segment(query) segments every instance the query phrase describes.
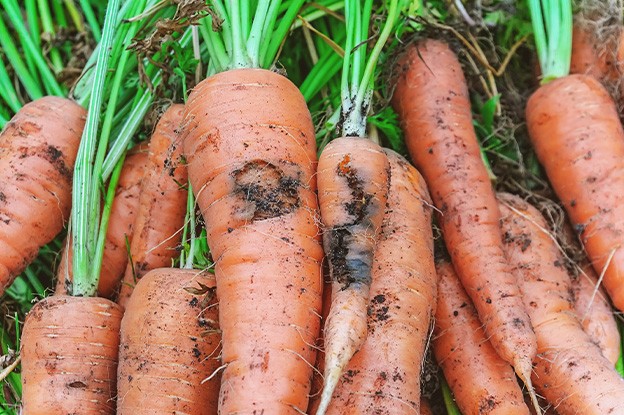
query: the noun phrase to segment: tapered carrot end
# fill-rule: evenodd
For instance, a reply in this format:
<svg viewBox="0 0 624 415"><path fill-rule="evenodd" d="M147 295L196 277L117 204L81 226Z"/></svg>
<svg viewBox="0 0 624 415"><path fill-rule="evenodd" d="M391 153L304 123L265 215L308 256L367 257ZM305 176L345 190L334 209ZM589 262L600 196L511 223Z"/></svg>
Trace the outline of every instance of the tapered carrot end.
<svg viewBox="0 0 624 415"><path fill-rule="evenodd" d="M337 385L341 375L344 367L333 366L329 369L325 370L324 378L324 385L321 396L319 406L317 410L316 415L324 415L328 408L334 391Z"/></svg>
<svg viewBox="0 0 624 415"><path fill-rule="evenodd" d="M534 408L537 415L541 415L542 411L540 406L531 380L532 366L530 359L523 359L519 358L514 361L514 368L517 375L522 380L526 387L530 397L532 403Z"/></svg>

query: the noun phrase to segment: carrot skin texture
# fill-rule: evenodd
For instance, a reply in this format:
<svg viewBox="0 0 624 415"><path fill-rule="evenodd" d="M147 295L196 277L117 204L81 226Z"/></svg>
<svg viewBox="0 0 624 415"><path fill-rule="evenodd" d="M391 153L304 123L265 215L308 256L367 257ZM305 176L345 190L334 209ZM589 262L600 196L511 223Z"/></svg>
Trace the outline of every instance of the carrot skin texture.
<svg viewBox="0 0 624 415"><path fill-rule="evenodd" d="M390 184L387 207L372 266L372 281L367 315L368 335L362 347L349 362L333 395L327 414L415 414L420 410L420 376L426 343L429 337L430 322L436 305L437 280L433 257L432 204L423 178L403 157L390 150L385 150L390 164Z"/></svg>
<svg viewBox="0 0 624 415"><path fill-rule="evenodd" d="M434 354L454 395L457 404L463 415L498 414L518 414L529 415L530 411L524 401L522 391L516 380L513 368L498 355L488 340L472 303L461 284L452 264L440 261L436 266L439 279L439 292L437 309L435 315L434 335L432 341Z"/></svg>
<svg viewBox="0 0 624 415"><path fill-rule="evenodd" d="M569 276L562 265L563 261L557 246L546 232L548 226L539 212L520 198L507 194L498 194L502 216L502 228L505 234L506 249L515 271L518 275L523 294L538 341L538 354L534 361L533 381L539 393L553 405L559 415L577 414L590 415L624 413L624 381L583 329L573 309Z"/></svg>
<svg viewBox="0 0 624 415"><path fill-rule="evenodd" d="M22 373L23 393L22 397L23 413L30 415L60 415L85 413L92 414L115 414L116 376L120 325L123 311L118 305L104 298L92 297L73 297L61 295L46 298L36 304L26 317L21 339Z"/></svg>
<svg viewBox="0 0 624 415"><path fill-rule="evenodd" d="M131 242L133 231L133 224L138 210L140 189L145 170L147 159L146 147L141 146L136 151L132 151L126 158L121 173L111 209L103 255L102 266L98 288L98 296L112 299L118 292L120 281L128 262L128 252L126 244L126 238ZM71 269L72 265L71 244L66 244L57 272L57 280L55 295L66 295L68 285L72 278Z"/></svg>
<svg viewBox="0 0 624 415"><path fill-rule="evenodd" d="M624 311L624 249L620 248L624 240L624 223L620 220L624 215L624 134L614 102L599 81L588 75L571 75L553 81L539 88L529 99L526 110L527 127L536 153L553 187L576 229L596 273L600 274L607 264L603 283L616 308ZM607 262L613 250L613 258Z"/></svg>
<svg viewBox="0 0 624 415"><path fill-rule="evenodd" d="M87 112L71 100L49 96L27 104L10 120L0 135L0 294L4 292L14 279L37 255L40 247L51 241L62 229L70 214L73 169Z"/></svg>
<svg viewBox="0 0 624 415"><path fill-rule="evenodd" d="M381 229L388 193L390 166L386 155L379 145L361 137L342 137L328 143L319 158L318 174L320 211L324 229L323 244L328 260L332 285L332 299L328 317L324 325L324 343L325 363L324 386L318 410L319 415L325 413L340 376L353 354L359 350L367 337L367 311L371 279L371 270L375 248Z"/></svg>
<svg viewBox="0 0 624 415"><path fill-rule="evenodd" d="M201 289L201 285L211 289L215 287L214 276L205 272L189 269L160 268L148 272L137 284L127 304L121 324L118 375L118 387L117 414L150 414L183 413L201 415L216 415L220 383L219 374L202 384L220 365L219 357L221 336L218 331L218 308L216 297L211 300L205 295L214 295L213 291L192 293L188 290Z"/></svg>
<svg viewBox="0 0 624 415"><path fill-rule="evenodd" d="M446 44L433 40L425 40L411 47L399 65L401 71L393 99L393 105L399 114L409 152L417 168L425 177L435 205L440 211L439 219L445 242L463 286L473 302L490 340L500 356L514 367L519 376L530 382L531 362L536 352L536 340L514 276L504 255L499 225L500 214L488 175L480 155L479 145L474 131L468 91L461 67L455 55Z"/></svg>
<svg viewBox="0 0 624 415"><path fill-rule="evenodd" d="M183 118L184 104L173 104L163 115L159 121L148 145L149 151L145 177L142 182L139 197L138 211L133 226L133 236L130 246L131 261L127 265L119 292L118 303L124 307L132 293L136 281L152 269L171 266L173 258L179 255L177 248L181 242L187 199L187 190L183 187L187 182L188 178L186 166L181 162L182 152L182 144L178 132Z"/></svg>
<svg viewBox="0 0 624 415"><path fill-rule="evenodd" d="M320 237L316 188L316 146L312 120L302 96L295 86L283 76L262 69L240 69L220 73L206 79L196 86L186 105L184 129L184 150L188 163L189 178L205 221L209 244L215 265L219 303L219 320L223 338L222 363L227 366L223 371L219 407L220 414L243 413L298 414L307 408L312 372L316 354L314 344L319 334L322 290L321 262L323 257Z"/></svg>
<svg viewBox="0 0 624 415"><path fill-rule="evenodd" d="M579 274L576 279L572 279L572 288L574 296L574 306L577 316L581 322L584 330L590 337L592 341L600 348L604 356L615 366L620 353L621 338L614 315L614 312L602 288L600 288L594 297L594 292L598 278L590 264L583 267L583 273Z"/></svg>

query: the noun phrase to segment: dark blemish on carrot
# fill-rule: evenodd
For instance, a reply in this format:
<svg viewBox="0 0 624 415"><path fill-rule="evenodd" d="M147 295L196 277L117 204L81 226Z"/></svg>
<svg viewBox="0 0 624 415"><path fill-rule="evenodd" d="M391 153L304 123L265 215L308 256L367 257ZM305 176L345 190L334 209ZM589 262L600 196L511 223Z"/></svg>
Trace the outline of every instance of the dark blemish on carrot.
<svg viewBox="0 0 624 415"><path fill-rule="evenodd" d="M496 399L492 396L488 396L483 399L479 404L479 414L483 413L484 414L488 413L492 411L498 406L499 402L495 400Z"/></svg>
<svg viewBox="0 0 624 415"><path fill-rule="evenodd" d="M73 173L73 169L70 169L66 164L64 160L64 153L54 146L48 145L44 150L42 154L44 159L51 163L61 176L69 181L71 181Z"/></svg>
<svg viewBox="0 0 624 415"><path fill-rule="evenodd" d="M6 202L6 195L2 192L0 192L0 202Z"/></svg>
<svg viewBox="0 0 624 415"><path fill-rule="evenodd" d="M456 310L453 311L453 316L457 317L459 314L460 313Z"/></svg>
<svg viewBox="0 0 624 415"><path fill-rule="evenodd" d="M232 172L235 183L234 193L244 201L247 219L251 221L259 221L282 216L292 212L300 206L299 189L301 185L299 178L289 176L277 166L262 160L254 160L247 163L241 168Z"/></svg>
<svg viewBox="0 0 624 415"><path fill-rule="evenodd" d="M83 382L79 381L75 381L68 384L68 387L73 388L77 388L84 389L88 386Z"/></svg>
<svg viewBox="0 0 624 415"><path fill-rule="evenodd" d="M577 203L576 204L576 200L571 200L570 202L570 206L573 207L575 207Z"/></svg>
<svg viewBox="0 0 624 415"><path fill-rule="evenodd" d="M196 305L200 302L199 301L197 297L194 297L193 299L189 301L189 305L192 307L198 306Z"/></svg>

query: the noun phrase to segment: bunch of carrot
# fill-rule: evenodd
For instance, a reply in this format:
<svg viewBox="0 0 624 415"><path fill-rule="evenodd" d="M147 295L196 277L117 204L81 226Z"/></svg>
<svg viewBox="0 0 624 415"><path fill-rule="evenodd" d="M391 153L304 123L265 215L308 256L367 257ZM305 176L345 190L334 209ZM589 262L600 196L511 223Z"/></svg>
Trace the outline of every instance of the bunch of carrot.
<svg viewBox="0 0 624 415"><path fill-rule="evenodd" d="M419 392L423 358L429 343L462 414L539 414L547 404L561 414L621 412L624 382L615 370L620 341L609 301L621 310L619 200L609 189L617 189L624 176L615 162L624 155L624 134L616 107L600 81L608 80L610 71L566 76L573 41L570 2L531 1L544 85L528 100L526 118L535 149L589 256L588 266L577 278L570 275L541 215L523 199L494 192L473 125L469 91L459 60L447 43L425 38L406 46L399 60L392 107L397 111L413 167L405 158L374 141L376 67L393 32L400 32L412 5L402 0L384 2L279 0L165 4L155 0L109 1L99 42L72 94L75 99L44 97L26 105L5 125L0 141L0 286L5 288L70 219L55 295L38 302L26 318L21 344L24 413L350 414L427 413ZM196 62L207 62L204 81L201 64L181 75L183 104L167 104L147 142L132 149L133 137L164 80L161 61L172 55L164 48L145 60L124 46L144 34L141 21L171 36L177 60L186 46ZM297 16L306 33L321 33L324 45L300 91L287 77L273 69ZM56 82L26 26L15 23L21 40L31 52L30 62L51 89ZM345 45L332 44L311 22L343 8L346 22L330 31ZM325 138L340 135L318 151L311 106L334 114L319 129ZM166 22L181 24L187 6L203 17L181 35L168 30ZM434 210L445 244L435 263L432 224ZM124 88L124 78L141 74L153 85ZM370 41L369 24L376 13L386 15ZM13 0L0 0L8 15L20 11ZM341 93L331 96L315 77L320 76ZM551 24L557 17L566 30L555 36ZM11 89L1 93L4 102L16 104ZM579 119L600 119L589 126L575 123L570 114ZM337 77L337 52L344 53L342 73ZM565 95L566 114L553 110Z"/></svg>

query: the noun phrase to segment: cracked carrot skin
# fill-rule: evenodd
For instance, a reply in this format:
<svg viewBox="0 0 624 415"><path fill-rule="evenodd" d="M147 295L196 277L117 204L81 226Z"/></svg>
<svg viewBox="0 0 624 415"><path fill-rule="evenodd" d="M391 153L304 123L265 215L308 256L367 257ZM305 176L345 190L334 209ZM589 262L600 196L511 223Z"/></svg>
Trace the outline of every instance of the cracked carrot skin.
<svg viewBox="0 0 624 415"><path fill-rule="evenodd" d="M103 255L102 266L98 288L98 296L112 299L117 294L120 282L128 261L128 250L126 244L126 237L130 242L133 232L133 224L138 210L140 190L147 162L147 146L140 145L129 153L124 162L111 209ZM57 272L57 279L55 295L67 294L69 285L72 279L71 269L72 265L71 244L66 244Z"/></svg>
<svg viewBox="0 0 624 415"><path fill-rule="evenodd" d="M324 325L324 385L317 414L322 414L328 406L333 391L351 357L362 347L367 336L367 310L370 293L371 273L374 253L379 236L388 196L390 169L387 155L380 146L367 139L358 137L341 137L329 143L320 155L318 168L319 200L323 229L323 245L328 259L332 290L330 310Z"/></svg>
<svg viewBox="0 0 624 415"><path fill-rule="evenodd" d="M75 297L60 295L46 298L37 303L27 315L21 338L21 377L23 385L22 401L24 414L33 415L99 414L115 414L115 409L117 357L119 346L119 331L123 311L118 305L106 299L97 297Z"/></svg>
<svg viewBox="0 0 624 415"><path fill-rule="evenodd" d="M583 272L572 280L572 287L574 299L574 307L577 315L585 331L590 337L592 341L600 348L604 356L615 366L620 354L621 337L618 329L613 310L602 287L600 287L594 297L595 288L598 278L590 264L585 264L582 268Z"/></svg>
<svg viewBox="0 0 624 415"><path fill-rule="evenodd" d="M217 374L208 381L202 382L220 367L220 336L218 328L218 306L214 292L215 282L214 275L197 270L189 269L159 268L149 272L139 281L126 305L124 316L121 323L117 391L117 415L179 414L216 415L221 376Z"/></svg>
<svg viewBox="0 0 624 415"><path fill-rule="evenodd" d="M55 97L45 97L27 104L12 118L0 135L0 294L4 292L14 279L36 256L41 247L52 240L62 229L70 214L73 169L86 117L86 111L71 100Z"/></svg>
<svg viewBox="0 0 624 415"><path fill-rule="evenodd" d="M334 393L327 414L413 414L420 412L420 376L425 348L429 335L430 322L435 308L437 278L433 259L432 203L423 178L403 157L390 150L384 149L390 164L390 185L386 210L372 265L372 280L367 314L368 336L360 349L349 362Z"/></svg>
<svg viewBox="0 0 624 415"><path fill-rule="evenodd" d="M472 123L472 114L466 82L458 59L448 46L440 41L427 39L414 44L399 63L399 77L392 102L399 115L410 155L417 168L424 176L436 207L440 212L439 219L446 246L461 282L474 304L490 341L500 356L514 367L517 374L526 382L530 382L531 362L536 352L536 340L517 283L504 254L499 226L500 214L489 178L481 157L478 141Z"/></svg>
<svg viewBox="0 0 624 415"><path fill-rule="evenodd" d="M452 264L448 262L439 262L436 266L439 280L438 287L439 292L432 343L434 354L453 393L456 402L463 415L479 415L483 414L494 415L529 415L530 411L526 404L512 367L498 355L488 340L472 303L461 284Z"/></svg>
<svg viewBox="0 0 624 415"><path fill-rule="evenodd" d="M589 75L571 75L553 81L539 88L529 99L526 110L526 118L530 137L537 155L546 172L550 182L566 210L598 275L606 267L603 283L615 307L624 311L624 223L621 219L624 215L624 132L614 102L599 81Z"/></svg>
<svg viewBox="0 0 624 415"><path fill-rule="evenodd" d="M159 121L148 145L149 150L145 176L142 180L137 212L133 227L133 236L130 246L131 261L127 265L119 291L118 304L125 306L137 281L150 270L163 267L170 267L174 258L178 256L187 204L187 191L185 186L188 179L186 166L182 161L182 143L178 131L183 120L184 104L174 104L169 107Z"/></svg>
<svg viewBox="0 0 624 415"><path fill-rule="evenodd" d="M222 361L224 365L219 403L219 414L299 414L307 409L313 366L316 355L315 342L319 335L322 288L321 264L323 256L320 238L318 206L316 195L316 144L311 116L299 91L287 78L270 71L259 69L237 69L211 76L196 86L186 105L183 137L189 177L204 219L210 248L214 260L219 302L219 320L223 341Z"/></svg>
<svg viewBox="0 0 624 415"><path fill-rule="evenodd" d="M624 413L624 381L583 329L573 308L570 280L558 247L547 232L548 226L539 212L523 200L513 195L498 194L502 216L502 229L505 234L506 250L520 282L524 301L527 306L538 341L538 354L535 359L533 379L536 390L554 406L559 415L580 415L617 414Z"/></svg>

